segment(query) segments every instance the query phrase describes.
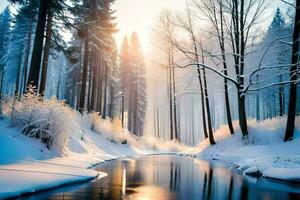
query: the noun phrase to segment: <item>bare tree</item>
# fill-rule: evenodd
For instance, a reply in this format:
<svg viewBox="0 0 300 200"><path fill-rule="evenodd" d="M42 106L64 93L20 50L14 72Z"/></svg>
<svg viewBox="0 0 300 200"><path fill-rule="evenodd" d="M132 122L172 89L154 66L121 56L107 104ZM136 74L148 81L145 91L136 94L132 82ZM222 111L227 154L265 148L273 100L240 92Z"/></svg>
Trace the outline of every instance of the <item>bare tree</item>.
<svg viewBox="0 0 300 200"><path fill-rule="evenodd" d="M246 113L245 104L245 91L248 89L245 86L245 60L247 48L248 41L250 40L250 34L255 25L257 24L260 17L265 9L264 5L264 1L260 0L227 0L221 4L222 6L222 10L218 10L218 12L222 12L222 23L224 23L224 29L229 39L227 40L230 42L232 50L231 54L234 60L235 78L229 76L211 66L201 63L195 63L189 64L180 67L184 67L195 66L199 65L214 72L222 77L227 80L233 83L237 89L238 110L239 118L239 123L241 130L243 134L243 139L247 140L248 134ZM206 8L200 4L196 4L198 8L202 10Z"/></svg>
<svg viewBox="0 0 300 200"><path fill-rule="evenodd" d="M202 115L204 134L205 138L209 137L210 144L215 144L212 127L210 108L209 98L207 84L207 80L205 68L201 67L201 65L200 64L196 64L197 68L197 74L199 82L201 94L202 106ZM187 7L186 11L187 15L187 22L181 19L180 22L179 26L183 28L184 28L185 31L189 33L191 39L193 52L188 52L183 48L173 39L172 42L178 49L186 55L188 59L195 58L191 60L197 63L200 63L200 56L202 64L204 64L204 57L202 44L200 39L197 39L194 30L195 26L192 19L191 10L189 5L187 2ZM200 52L198 49L200 45ZM203 82L202 84L202 80L203 78ZM207 114L207 118L206 117Z"/></svg>
<svg viewBox="0 0 300 200"><path fill-rule="evenodd" d="M293 139L294 133L295 123L296 107L297 87L297 74L299 59L299 48L300 18L300 0L296 0L296 7L295 5L296 11L294 26L293 39L293 44L292 57L290 71L290 82L291 80L290 87L290 92L288 110L287 122L285 136L284 141L288 141Z"/></svg>
<svg viewBox="0 0 300 200"><path fill-rule="evenodd" d="M223 71L225 76L228 76L228 67L226 53L227 53L225 44L224 15L223 7L224 7L223 0L201 0L201 6L200 4L196 2L195 4L197 8L200 8L202 14L204 14L211 23L212 24L215 31L215 34L218 40L219 46L221 53L220 59L223 65ZM231 113L229 98L228 89L228 80L224 78L224 86L225 102L227 121L228 127L230 131L231 134L234 134L234 129L233 129Z"/></svg>

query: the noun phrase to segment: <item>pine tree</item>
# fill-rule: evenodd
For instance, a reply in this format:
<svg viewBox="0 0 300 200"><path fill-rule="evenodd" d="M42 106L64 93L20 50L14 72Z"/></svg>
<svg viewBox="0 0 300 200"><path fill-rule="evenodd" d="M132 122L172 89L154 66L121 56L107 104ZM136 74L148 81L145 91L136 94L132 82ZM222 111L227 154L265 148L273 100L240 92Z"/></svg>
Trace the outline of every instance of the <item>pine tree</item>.
<svg viewBox="0 0 300 200"><path fill-rule="evenodd" d="M37 5L35 1L33 1L20 7L17 14L14 19L14 24L12 28L11 35L9 42L7 53L4 57L5 69L5 75L4 73L5 81L14 85L15 83L15 94L19 93L19 95L23 93L23 86L24 80L27 76L26 75L27 69L25 69L26 64L27 65L29 53L28 50L28 45L30 49L31 36L30 36L35 14L35 9Z"/></svg>
<svg viewBox="0 0 300 200"><path fill-rule="evenodd" d="M132 85L133 83L132 91L134 100L132 101L133 105L133 117L134 121L133 124L134 128L133 131L136 135L141 136L142 136L144 128L144 124L147 104L146 89L146 73L145 64L138 36L134 31L130 39L130 51L132 71L133 74L131 75L133 80Z"/></svg>
<svg viewBox="0 0 300 200"><path fill-rule="evenodd" d="M269 52L264 58L263 65L274 67L278 66L276 70L272 69L264 71L256 75L256 82L264 83L264 85L279 83L274 86L265 89L256 94L257 113L259 111L259 103L265 104L269 111L267 116L262 116L262 120L268 117L274 117L278 115L282 116L285 114L285 110L284 106L286 101L285 93L289 92L284 88L283 82L288 81L289 77L285 72L285 68L284 66L289 64L289 60L291 48L288 42L290 42L290 38L287 38L287 35L290 35L290 31L286 24L284 19L279 8L277 8L276 12L263 40L261 45L264 51ZM269 98L260 98L260 96L265 96L266 94ZM258 121L261 117L257 114Z"/></svg>
<svg viewBox="0 0 300 200"><path fill-rule="evenodd" d="M8 44L10 32L11 24L11 16L10 12L9 7L6 7L2 13L0 15L0 61L3 57L7 52L6 52Z"/></svg>
<svg viewBox="0 0 300 200"><path fill-rule="evenodd" d="M130 60L129 45L127 37L125 37L122 44L120 55L120 73L121 79L122 95L121 116L122 124L124 127L124 123L125 111L127 111L127 128L129 129L131 122L131 118L128 116L131 116L130 109L129 111L130 105L129 107L130 103L129 99L130 95L130 75L131 73Z"/></svg>
<svg viewBox="0 0 300 200"><path fill-rule="evenodd" d="M2 13L0 15L0 118L2 118L2 105L3 91L4 67L4 57L7 52L8 43L9 39L11 22L11 16L10 11L8 7L6 7Z"/></svg>
<svg viewBox="0 0 300 200"><path fill-rule="evenodd" d="M65 9L70 7L62 0L55 1L53 0L39 0L35 1L35 0L31 1L21 0L9 0L10 2L15 3L21 5L25 5L29 3L36 2L38 5L38 12L37 23L35 27L33 48L31 56L29 73L28 80L28 84L31 84L35 86L39 86L40 82L40 71L42 63L43 48L45 35L47 17L51 22L51 16L48 16L50 13L54 15L54 12L57 18L62 18L62 21L65 22ZM44 63L43 70L44 68L44 73L42 77L43 78L42 83L45 84L46 80L46 66ZM44 50L49 50L50 46L48 40L48 46L46 43L46 49ZM78 1L74 0L70 2L74 3ZM50 29L50 23L49 23L48 33ZM48 57L48 53L46 51L46 57ZM44 85L42 85L42 89L44 89ZM67 24L70 22L66 22Z"/></svg>
<svg viewBox="0 0 300 200"><path fill-rule="evenodd" d="M0 94L1 92L0 99L1 102L2 98L2 91L4 75L5 60L5 56L7 53L8 45L10 36L11 22L11 16L10 11L8 7L6 7L0 16L0 77L1 75L0 84ZM2 113L2 109L1 107L1 111Z"/></svg>

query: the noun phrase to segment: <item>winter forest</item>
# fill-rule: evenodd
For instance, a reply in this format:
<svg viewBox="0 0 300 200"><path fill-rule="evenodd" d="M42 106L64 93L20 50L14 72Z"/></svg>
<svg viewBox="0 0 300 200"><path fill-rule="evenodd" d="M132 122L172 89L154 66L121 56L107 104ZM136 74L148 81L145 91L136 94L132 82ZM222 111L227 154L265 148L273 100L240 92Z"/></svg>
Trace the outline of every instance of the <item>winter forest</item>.
<svg viewBox="0 0 300 200"><path fill-rule="evenodd" d="M0 0L0 199L12 198L55 199L266 199L300 199L300 74L299 55L300 41L300 0L66 0Z"/></svg>

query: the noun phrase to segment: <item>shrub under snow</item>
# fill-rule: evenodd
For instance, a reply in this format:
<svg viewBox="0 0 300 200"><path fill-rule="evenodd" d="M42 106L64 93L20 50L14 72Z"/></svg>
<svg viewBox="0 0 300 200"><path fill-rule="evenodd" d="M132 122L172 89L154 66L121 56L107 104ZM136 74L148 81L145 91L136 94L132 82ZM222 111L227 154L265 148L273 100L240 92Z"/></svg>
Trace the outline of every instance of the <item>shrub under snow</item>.
<svg viewBox="0 0 300 200"><path fill-rule="evenodd" d="M32 90L26 94L18 101L12 102L13 107L8 114L12 117L12 125L20 128L22 133L30 137L39 138L42 142L46 144L48 148L58 151L58 153L63 153L64 149L66 146L70 137L70 133L77 127L76 118L76 112L72 111L63 101L59 101L55 98L51 98L50 100L44 99L43 100L38 96L34 94Z"/></svg>
<svg viewBox="0 0 300 200"><path fill-rule="evenodd" d="M116 119L112 123L111 119L103 119L98 115L100 114L95 112L95 113L88 114L91 127L92 130L98 133L99 133L107 139L113 142L117 142L120 143L125 144L129 141L132 141L137 139L137 138L126 131L122 129L122 123L120 120Z"/></svg>

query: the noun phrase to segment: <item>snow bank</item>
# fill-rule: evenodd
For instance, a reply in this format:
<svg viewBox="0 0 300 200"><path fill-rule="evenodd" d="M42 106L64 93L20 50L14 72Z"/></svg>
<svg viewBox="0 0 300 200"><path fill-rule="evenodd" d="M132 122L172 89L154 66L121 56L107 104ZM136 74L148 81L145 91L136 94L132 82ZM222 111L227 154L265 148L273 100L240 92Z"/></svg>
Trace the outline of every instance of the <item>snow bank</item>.
<svg viewBox="0 0 300 200"><path fill-rule="evenodd" d="M103 177L105 174L94 171L91 166L119 157L168 153L188 150L191 148L173 141L164 141L149 137L138 138L126 131L122 130L120 121L116 120L113 122L109 119L103 119L96 113L82 115L68 107L63 101L59 101L55 99L43 100L31 94L28 94L19 101L9 101L4 106L5 121L0 119L0 198L14 197L23 194L48 189L75 182L89 180L96 177Z"/></svg>
<svg viewBox="0 0 300 200"><path fill-rule="evenodd" d="M256 123L255 119L248 122L249 126L249 140L246 145L242 140L242 136L237 126L235 129L236 134L231 135L225 126L215 133L217 144L213 146L208 146L207 140L199 144L199 152L198 157L202 159L209 159L218 160L230 163L233 166L241 170L243 170L245 175L256 176L261 176L272 179L295 182L300 182L300 140L299 136L300 130L300 117L296 118L295 140L288 142L283 142L285 130L286 118L284 117L279 117Z"/></svg>
<svg viewBox="0 0 300 200"><path fill-rule="evenodd" d="M1 179L0 184L0 199L5 198L18 196L22 194L30 193L56 187L67 184L72 183L90 180L98 176L103 178L107 174L96 172L97 171L71 166L64 166L57 164L45 163L41 163L37 162L35 163L29 162L28 164L24 163L23 164L9 165L0 165L0 175Z"/></svg>

